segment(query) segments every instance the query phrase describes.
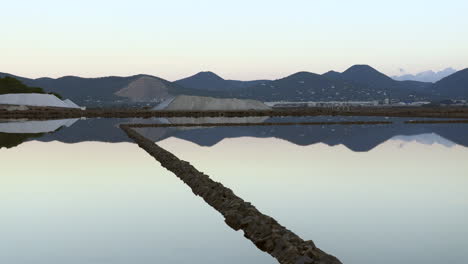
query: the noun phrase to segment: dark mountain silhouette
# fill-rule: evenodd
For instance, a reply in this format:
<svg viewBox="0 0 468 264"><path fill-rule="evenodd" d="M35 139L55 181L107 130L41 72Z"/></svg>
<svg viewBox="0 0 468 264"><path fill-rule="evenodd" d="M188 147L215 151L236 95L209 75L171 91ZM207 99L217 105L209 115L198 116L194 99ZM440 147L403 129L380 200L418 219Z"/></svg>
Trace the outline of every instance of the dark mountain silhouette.
<svg viewBox="0 0 468 264"><path fill-rule="evenodd" d="M332 70L327 72L321 75L323 75L323 76L333 80L333 79L337 79L339 78L341 73L340 73Z"/></svg>
<svg viewBox="0 0 468 264"><path fill-rule="evenodd" d="M442 96L446 98L455 99L468 99L468 67L455 73L435 83L435 84L432 88L433 92Z"/></svg>
<svg viewBox="0 0 468 264"><path fill-rule="evenodd" d="M245 98L267 101L364 101L390 99L409 101L430 100L435 101L449 98L464 99L468 98L466 80L467 70L463 70L443 79L435 84L415 81L397 81L367 65L355 65L343 72L330 71L322 75L308 72L299 72L278 80L270 81L263 80L255 81L242 81L226 80L211 72L202 72L190 77L175 82L171 82L154 76L146 75L137 75L126 77L119 77L85 78L70 76L55 79L49 78L30 79L0 72L0 77L11 76L30 86L43 88L47 92L56 92L80 105L89 106L109 106L136 105L149 102L155 103L170 97L183 94L203 96Z"/></svg>
<svg viewBox="0 0 468 264"><path fill-rule="evenodd" d="M244 81L230 80L226 80L212 72L206 71L208 72L201 72L189 77L176 81L175 83L183 87L191 89L203 90L214 91L229 91L244 88L250 87L262 83L266 83L270 81L266 80Z"/></svg>
<svg viewBox="0 0 468 264"><path fill-rule="evenodd" d="M233 94L234 95L239 97L250 98L266 101L278 101L282 100L291 101L320 101L343 100L359 100L370 97L365 95L368 91L351 83L346 81L330 79L318 74L307 72L299 72L284 78L267 83L263 83L250 88L242 89Z"/></svg>
<svg viewBox="0 0 468 264"><path fill-rule="evenodd" d="M370 89L380 94L385 94L387 97L406 100L428 99L433 96L424 90L431 87L432 83L428 83L413 81L396 81L386 75L367 65L355 65L340 74L332 73L334 74L327 74L328 78L332 78L336 80L344 80L352 82L357 85Z"/></svg>
<svg viewBox="0 0 468 264"><path fill-rule="evenodd" d="M341 73L330 71L322 75L306 72L299 72L282 79L276 80L269 83L257 85L248 89L242 89L233 93L233 95L267 101L277 101L281 100L298 101L362 101L390 99L405 100L411 101L418 100L427 99L431 97L430 95L421 91L423 87L427 87L431 85L430 83L407 81L402 82L396 81L367 65L356 65Z"/></svg>
<svg viewBox="0 0 468 264"><path fill-rule="evenodd" d="M398 83L392 79L384 74L371 67L367 65L354 65L349 68L345 71L339 75L339 78L347 80L351 80L360 83L364 83L370 86L381 87L390 87Z"/></svg>
<svg viewBox="0 0 468 264"><path fill-rule="evenodd" d="M63 98L69 98L78 104L88 106L104 106L115 103L117 101L134 101L131 94L138 93L140 94L145 92L153 96L147 100L159 99L164 100L166 95L172 93L175 95L179 94L179 89L184 89L173 83L157 77L148 75L135 75L127 77L119 77L115 76L96 78L85 78L73 76L67 76L55 79L51 78L44 78L32 79L14 76L20 80L27 85L43 88L47 92L59 93ZM144 82L138 82L142 79L149 79L155 82L149 86ZM125 90L125 96L120 96L119 91ZM13 76L9 74L0 73L0 77L7 76ZM158 98L158 94L161 94L161 98ZM183 91L189 93L189 91Z"/></svg>

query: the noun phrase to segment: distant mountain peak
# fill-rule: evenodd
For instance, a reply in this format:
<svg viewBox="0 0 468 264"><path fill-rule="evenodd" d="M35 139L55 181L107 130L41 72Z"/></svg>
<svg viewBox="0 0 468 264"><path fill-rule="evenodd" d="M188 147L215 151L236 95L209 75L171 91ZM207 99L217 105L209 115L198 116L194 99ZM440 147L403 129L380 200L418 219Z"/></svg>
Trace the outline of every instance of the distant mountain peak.
<svg viewBox="0 0 468 264"><path fill-rule="evenodd" d="M214 73L210 71L202 71L192 76L179 80L175 81L175 83L185 88L200 90L211 91L230 91L234 90L253 86L261 82L268 82L264 80L246 81L226 80Z"/></svg>
<svg viewBox="0 0 468 264"><path fill-rule="evenodd" d="M302 76L317 75L315 74L310 72L304 71L299 71L301 72L297 72L287 77L298 77Z"/></svg>
<svg viewBox="0 0 468 264"><path fill-rule="evenodd" d="M429 70L418 73L413 75L414 74L408 74L406 73L402 75L398 76L393 76L392 78L399 81L411 80L413 81L432 82L436 82L442 79L455 73L456 71L453 67L448 67L440 71Z"/></svg>
<svg viewBox="0 0 468 264"><path fill-rule="evenodd" d="M368 65L364 64L356 64L358 65L354 65L349 68L344 72L343 73L361 72L363 73L367 72L368 73L376 73L374 72L381 73L372 67Z"/></svg>
<svg viewBox="0 0 468 264"><path fill-rule="evenodd" d="M353 65L341 74L341 77L346 80L351 80L359 82L371 83L375 84L379 83L379 85L384 85L386 86L391 83L395 81L391 79L391 78L368 65Z"/></svg>
<svg viewBox="0 0 468 264"><path fill-rule="evenodd" d="M340 76L342 74L336 71L331 70L323 74L322 75L327 78L332 79L338 79Z"/></svg>
<svg viewBox="0 0 468 264"><path fill-rule="evenodd" d="M196 74L188 78L199 78L207 80L217 80L221 81L224 80L223 78L213 72L209 71L203 71Z"/></svg>

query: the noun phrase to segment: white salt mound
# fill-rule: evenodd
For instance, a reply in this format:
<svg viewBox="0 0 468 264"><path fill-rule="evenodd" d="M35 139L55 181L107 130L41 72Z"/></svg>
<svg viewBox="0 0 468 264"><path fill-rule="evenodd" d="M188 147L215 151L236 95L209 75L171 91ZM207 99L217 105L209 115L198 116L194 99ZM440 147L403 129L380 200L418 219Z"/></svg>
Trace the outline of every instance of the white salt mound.
<svg viewBox="0 0 468 264"><path fill-rule="evenodd" d="M63 101L69 108L80 108L80 106L79 106L69 99L67 99Z"/></svg>
<svg viewBox="0 0 468 264"><path fill-rule="evenodd" d="M267 110L272 109L260 101L245 99L237 99L231 98L225 99L208 97L194 96L181 95L176 97L171 101L168 104L164 103L166 106L163 110L183 110L188 111L193 110L197 111L210 110ZM154 110L158 110L161 109L158 105Z"/></svg>
<svg viewBox="0 0 468 264"><path fill-rule="evenodd" d="M47 106L51 107L72 108L80 108L70 100L63 101L53 95L47 94L36 94L32 93L30 94L6 94L0 95L0 104L9 105L14 105L37 106Z"/></svg>

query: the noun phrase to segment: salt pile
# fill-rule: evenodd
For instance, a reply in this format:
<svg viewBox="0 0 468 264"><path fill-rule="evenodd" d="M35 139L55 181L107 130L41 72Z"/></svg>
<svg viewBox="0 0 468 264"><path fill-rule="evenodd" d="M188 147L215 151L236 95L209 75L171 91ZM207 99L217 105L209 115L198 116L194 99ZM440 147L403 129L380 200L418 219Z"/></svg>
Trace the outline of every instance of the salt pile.
<svg viewBox="0 0 468 264"><path fill-rule="evenodd" d="M74 103L70 100L62 101L57 97L53 95L49 94L36 94L32 93L30 94L6 94L0 95L0 104L9 105L17 105L49 107L72 108L81 108Z"/></svg>
<svg viewBox="0 0 468 264"><path fill-rule="evenodd" d="M259 101L247 99L239 99L231 98L225 99L208 97L194 96L181 95L176 97L169 102L165 102L161 103L165 107L163 108L159 106L155 107L154 110L174 110L195 111L218 110L270 110L271 108Z"/></svg>
<svg viewBox="0 0 468 264"><path fill-rule="evenodd" d="M80 108L80 106L79 106L69 99L67 99L63 101L69 108Z"/></svg>

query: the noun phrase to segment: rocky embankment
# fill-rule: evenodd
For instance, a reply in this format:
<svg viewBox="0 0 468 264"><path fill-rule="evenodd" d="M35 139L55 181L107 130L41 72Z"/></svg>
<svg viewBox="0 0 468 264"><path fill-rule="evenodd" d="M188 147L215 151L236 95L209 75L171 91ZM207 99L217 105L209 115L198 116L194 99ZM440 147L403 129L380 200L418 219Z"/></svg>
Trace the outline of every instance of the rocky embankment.
<svg viewBox="0 0 468 264"><path fill-rule="evenodd" d="M154 142L142 136L128 125L121 125L121 127L127 134L131 138L141 147L161 163L161 165L173 173L191 188L194 194L203 198L208 204L214 208L224 216L226 224L235 230L243 230L245 237L253 242L259 249L268 253L275 258L282 264L337 264L342 263L335 257L328 254L316 247L312 241L305 241L291 231L281 225L273 218L263 214L257 210L254 206L234 194L233 191L225 187L220 183L211 180L209 176L199 171L187 162L179 159L174 155L155 144Z"/></svg>
<svg viewBox="0 0 468 264"><path fill-rule="evenodd" d="M159 124L134 124L128 125L132 128L171 127L209 127L222 126L226 127L247 126L281 126L302 125L306 126L311 125L386 125L394 123L390 121L338 121L334 122L272 122L250 123L174 123L165 124L167 123Z"/></svg>
<svg viewBox="0 0 468 264"><path fill-rule="evenodd" d="M325 115L334 116L377 116L400 117L464 118L468 118L468 107L452 107L434 108L416 107L412 108L408 107L397 107L393 108L387 107L377 107L351 108L347 110L339 110L328 108L277 109L267 110L229 110L193 111L174 111L164 110L154 111L142 109L89 109L85 110L48 107L35 107L29 106L24 110L16 109L13 111L6 106L0 106L0 118L7 119L19 119L23 118L32 119L61 119L85 117L90 118L100 117L105 118L140 118L163 117L169 118L174 117L238 117L261 116L275 117L278 116L321 116Z"/></svg>
<svg viewBox="0 0 468 264"><path fill-rule="evenodd" d="M262 102L254 100L248 99L222 98L205 97L201 96L194 96L181 95L170 99L168 103L163 102L162 104L164 107L157 106L155 110L187 111L237 111L260 110L271 110L271 108Z"/></svg>

